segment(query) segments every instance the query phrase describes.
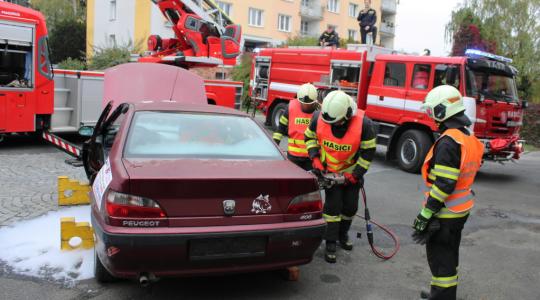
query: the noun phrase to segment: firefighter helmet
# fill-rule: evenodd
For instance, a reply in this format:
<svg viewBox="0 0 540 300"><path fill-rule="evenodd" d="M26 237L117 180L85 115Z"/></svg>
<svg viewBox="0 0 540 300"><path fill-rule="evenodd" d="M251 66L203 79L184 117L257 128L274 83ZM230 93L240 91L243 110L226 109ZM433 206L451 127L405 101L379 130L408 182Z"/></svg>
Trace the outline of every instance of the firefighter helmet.
<svg viewBox="0 0 540 300"><path fill-rule="evenodd" d="M301 85L297 93L297 98L301 103L308 104L312 104L316 102L317 98L317 88L313 85L311 83L308 83Z"/></svg>
<svg viewBox="0 0 540 300"><path fill-rule="evenodd" d="M355 114L356 110L356 106L354 100L348 95L342 91L332 91L324 98L321 111L321 114L323 121L330 124L349 119Z"/></svg>
<svg viewBox="0 0 540 300"><path fill-rule="evenodd" d="M442 85L433 89L428 93L422 106L426 113L437 122L442 122L459 113L465 111L465 105L464 107L462 96L459 91L455 87L448 85Z"/></svg>

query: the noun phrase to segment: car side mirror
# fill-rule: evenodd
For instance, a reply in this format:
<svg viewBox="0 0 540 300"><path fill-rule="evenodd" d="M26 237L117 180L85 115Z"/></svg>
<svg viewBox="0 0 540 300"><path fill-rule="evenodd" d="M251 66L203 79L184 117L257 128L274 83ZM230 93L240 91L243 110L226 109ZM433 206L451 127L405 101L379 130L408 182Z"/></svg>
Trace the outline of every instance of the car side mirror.
<svg viewBox="0 0 540 300"><path fill-rule="evenodd" d="M523 109L527 109L529 106L529 104L527 100L522 100L521 102L521 106Z"/></svg>
<svg viewBox="0 0 540 300"><path fill-rule="evenodd" d="M81 126L78 131L79 135L83 136L84 137L91 137L93 135L94 131L94 127L92 126Z"/></svg>

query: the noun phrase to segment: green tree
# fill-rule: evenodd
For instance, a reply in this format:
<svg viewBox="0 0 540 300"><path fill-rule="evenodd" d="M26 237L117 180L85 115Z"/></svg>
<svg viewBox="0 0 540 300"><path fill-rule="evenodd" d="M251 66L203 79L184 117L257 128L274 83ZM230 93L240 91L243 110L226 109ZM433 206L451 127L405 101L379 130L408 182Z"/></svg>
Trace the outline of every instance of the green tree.
<svg viewBox="0 0 540 300"><path fill-rule="evenodd" d="M84 52L86 45L86 24L74 18L67 18L59 21L50 33L50 39L49 37L51 52L51 62L56 63L66 60L68 58L83 60L85 55Z"/></svg>
<svg viewBox="0 0 540 300"><path fill-rule="evenodd" d="M49 30L51 30L60 22L66 19L75 19L81 21L85 23L86 15L86 0L31 0L31 7L43 13L46 19Z"/></svg>
<svg viewBox="0 0 540 300"><path fill-rule="evenodd" d="M518 88L522 97L535 101L540 102L540 64L537 63L540 59L540 0L465 0L464 4L454 12L451 20L447 27L446 37L456 43L455 35L463 24L467 21L466 14L471 13L474 22L480 28L480 35L483 40L489 41L496 45L496 53L513 59L513 65L519 70L518 81Z"/></svg>
<svg viewBox="0 0 540 300"><path fill-rule="evenodd" d="M233 69L231 73L232 79L236 81L240 81L243 82L243 93L242 98L243 106L247 105L248 98L249 86L250 75L252 67L252 54L248 53L244 53L240 58L240 64L236 65Z"/></svg>
<svg viewBox="0 0 540 300"><path fill-rule="evenodd" d="M49 33L49 38L51 50L51 59L53 63L58 63L68 58L77 59L84 59L84 52L86 45L86 0L31 0L31 7L42 12L46 20Z"/></svg>

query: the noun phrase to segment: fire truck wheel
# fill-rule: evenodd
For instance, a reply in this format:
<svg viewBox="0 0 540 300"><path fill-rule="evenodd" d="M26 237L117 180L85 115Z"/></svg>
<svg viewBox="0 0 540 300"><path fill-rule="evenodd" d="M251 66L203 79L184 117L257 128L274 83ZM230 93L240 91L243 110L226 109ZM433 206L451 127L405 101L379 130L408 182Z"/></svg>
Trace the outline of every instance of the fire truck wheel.
<svg viewBox="0 0 540 300"><path fill-rule="evenodd" d="M97 281L101 283L107 283L116 281L117 279L109 273L109 271L104 267L97 254L95 250L94 251L94 261L95 259L94 266L94 275Z"/></svg>
<svg viewBox="0 0 540 300"><path fill-rule="evenodd" d="M404 132L400 137L397 143L397 147L395 148L399 166L405 171L413 173L418 173L423 163L425 157L432 143L430 137L423 131L411 129Z"/></svg>
<svg viewBox="0 0 540 300"><path fill-rule="evenodd" d="M274 108L272 111L271 122L272 129L275 131L277 131L279 126L279 121L281 117L284 113L287 108L287 103L278 103Z"/></svg>

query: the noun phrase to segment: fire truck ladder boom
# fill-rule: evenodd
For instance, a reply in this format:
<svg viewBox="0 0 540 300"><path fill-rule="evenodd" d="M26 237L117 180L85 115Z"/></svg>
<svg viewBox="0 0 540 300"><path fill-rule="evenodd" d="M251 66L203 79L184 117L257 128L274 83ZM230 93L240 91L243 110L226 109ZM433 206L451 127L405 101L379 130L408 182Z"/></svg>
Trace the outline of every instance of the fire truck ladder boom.
<svg viewBox="0 0 540 300"><path fill-rule="evenodd" d="M231 18L222 10L219 7L213 0L176 0L182 3L187 7L195 14L202 18L203 20L212 24L219 30L220 34L224 34L226 26L234 24ZM157 5L160 0L152 0Z"/></svg>

